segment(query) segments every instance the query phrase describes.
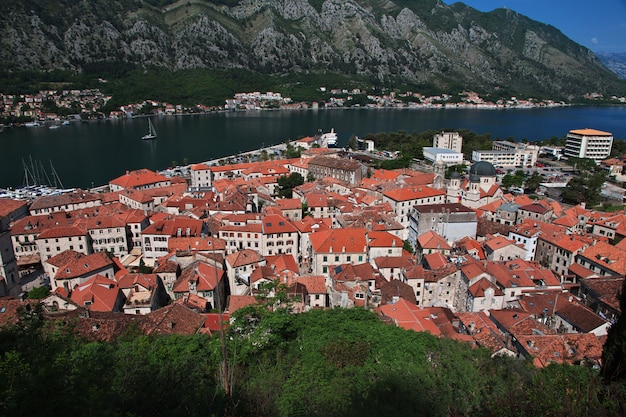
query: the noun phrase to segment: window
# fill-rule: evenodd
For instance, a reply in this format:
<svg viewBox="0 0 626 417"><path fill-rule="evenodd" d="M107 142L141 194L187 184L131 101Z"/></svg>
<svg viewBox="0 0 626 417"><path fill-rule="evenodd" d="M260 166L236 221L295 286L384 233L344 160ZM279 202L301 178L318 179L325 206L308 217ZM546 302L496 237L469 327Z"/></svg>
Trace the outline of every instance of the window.
<svg viewBox="0 0 626 417"><path fill-rule="evenodd" d="M328 259L327 256L323 256L323 262L327 262Z"/></svg>

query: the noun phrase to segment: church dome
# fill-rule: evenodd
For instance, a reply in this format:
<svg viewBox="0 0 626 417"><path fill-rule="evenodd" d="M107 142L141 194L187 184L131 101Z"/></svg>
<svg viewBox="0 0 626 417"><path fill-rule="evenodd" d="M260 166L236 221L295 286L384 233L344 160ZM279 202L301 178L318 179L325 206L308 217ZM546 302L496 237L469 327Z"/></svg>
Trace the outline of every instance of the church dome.
<svg viewBox="0 0 626 417"><path fill-rule="evenodd" d="M496 170L494 166L490 163L485 161L481 161L473 164L470 169L470 175L476 175L481 177L485 176L490 177L496 177Z"/></svg>
<svg viewBox="0 0 626 417"><path fill-rule="evenodd" d="M451 179L457 179L461 178L461 174L459 172L455 171L451 173L450 176Z"/></svg>

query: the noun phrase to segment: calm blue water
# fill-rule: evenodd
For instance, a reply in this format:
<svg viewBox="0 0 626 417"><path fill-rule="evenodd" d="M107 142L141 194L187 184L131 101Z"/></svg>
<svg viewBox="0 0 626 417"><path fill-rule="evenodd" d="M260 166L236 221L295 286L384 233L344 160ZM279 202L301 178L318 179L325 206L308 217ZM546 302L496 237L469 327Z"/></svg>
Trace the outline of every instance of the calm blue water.
<svg viewBox="0 0 626 417"><path fill-rule="evenodd" d="M143 168L158 170L168 167L175 161L182 164L185 159L190 163L200 162L314 134L320 129L326 132L333 128L338 132L340 146L345 144L352 135L363 136L370 133L404 130L409 132L430 130L467 129L481 134L488 133L495 139L509 137L533 140L565 136L570 129L591 128L610 132L618 139L626 139L626 106L620 107L580 107L541 109L488 110L448 109L416 109L267 111L224 113L191 116L155 117L153 122L158 133L158 140L141 141L148 128L146 118L125 120L78 123L52 130L45 127L7 129L0 136L0 187L15 187L23 184L24 174L21 161L38 160L49 170L51 161L65 187L87 187L104 184L128 170Z"/></svg>

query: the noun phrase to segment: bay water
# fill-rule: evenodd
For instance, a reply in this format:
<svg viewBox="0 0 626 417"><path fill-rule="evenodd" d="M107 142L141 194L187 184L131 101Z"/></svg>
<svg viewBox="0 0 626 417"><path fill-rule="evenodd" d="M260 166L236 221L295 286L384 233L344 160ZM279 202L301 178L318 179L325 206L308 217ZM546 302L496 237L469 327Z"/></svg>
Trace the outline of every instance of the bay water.
<svg viewBox="0 0 626 417"><path fill-rule="evenodd" d="M571 129L591 128L611 132L616 139L626 140L626 106L571 107L516 109L359 109L282 110L237 112L220 112L202 115L156 116L151 118L158 135L157 139L141 140L148 130L148 120L143 117L119 120L106 120L94 122L75 122L52 130L45 126L29 128L23 127L6 129L0 135L0 188L18 187L24 184L23 162L37 161L49 172L52 164L64 186L86 188L102 185L130 170L145 168L161 171L175 163L181 164L202 162L316 134L320 131L327 132L332 128L338 133L339 146L345 146L352 135L360 136L376 132L443 130L467 129L480 134L490 134L493 140L509 138L535 140L566 136Z"/></svg>

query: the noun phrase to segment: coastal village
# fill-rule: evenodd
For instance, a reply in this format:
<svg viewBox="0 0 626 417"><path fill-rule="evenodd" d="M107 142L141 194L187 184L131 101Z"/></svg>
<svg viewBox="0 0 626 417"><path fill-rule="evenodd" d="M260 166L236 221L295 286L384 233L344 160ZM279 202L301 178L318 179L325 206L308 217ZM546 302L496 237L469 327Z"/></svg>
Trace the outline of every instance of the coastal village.
<svg viewBox="0 0 626 417"><path fill-rule="evenodd" d="M175 115L221 111L245 111L265 109L282 109L286 110L358 107L375 108L470 108L492 109L566 106L564 102L550 100L524 99L512 97L507 100L488 101L475 92L465 92L457 96L448 95L426 96L416 92L390 93L382 95L371 94L362 88L346 89L328 89L320 87L320 93L328 95L328 100L321 102L312 102L296 101L277 92L253 92L237 93L231 98L226 100L223 106L208 106L201 104L190 106L152 100L146 100L140 103L130 103L111 111L103 112L112 97L103 93L98 88L83 90L43 90L35 94L10 94L0 93L1 117L7 120L19 120L31 127L47 124L53 126L63 121L82 120L105 118L115 119L145 115ZM626 103L626 97L608 97L595 93L590 93L585 98L591 101L598 100L609 100L619 103Z"/></svg>
<svg viewBox="0 0 626 417"><path fill-rule="evenodd" d="M384 322L415 331L422 331L489 349L495 354L524 358L540 368L556 362L599 367L606 333L621 314L618 298L626 272L626 215L622 212L601 212L584 205L566 206L549 196L557 173L540 185L538 198L501 186L502 169L538 168L539 146L494 142L494 150L475 153L472 163L462 161L463 137L457 132L440 132L433 137L433 147L423 149L428 163L421 169L374 169L363 155L378 153L373 143L364 143L361 155L326 146L334 139L324 134L291 142L301 156L228 164L197 163L190 166L188 176L168 176L146 169L126 172L96 190L77 190L25 200L0 198L0 325L17 322L19 312L41 307L46 320L75 320L76 330L91 340L112 340L133 324L148 334L213 334L228 324L237 310L250 305L290 309L293 315L313 309L362 308L374 311ZM570 130L565 148L548 150L564 157L592 158L613 174L623 168L623 159L608 160L613 140L612 133L591 129ZM51 291L38 301L28 297L28 291L44 286ZM460 163L467 165L466 172L446 175L447 166ZM290 178L303 180L289 188L284 184Z"/></svg>

